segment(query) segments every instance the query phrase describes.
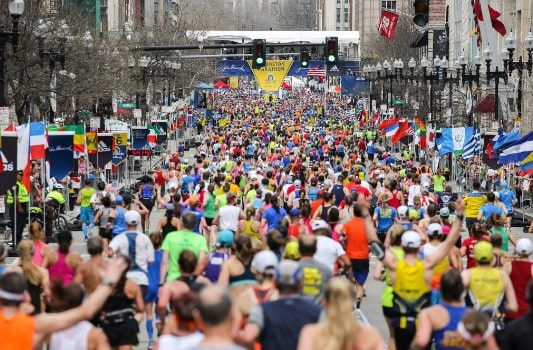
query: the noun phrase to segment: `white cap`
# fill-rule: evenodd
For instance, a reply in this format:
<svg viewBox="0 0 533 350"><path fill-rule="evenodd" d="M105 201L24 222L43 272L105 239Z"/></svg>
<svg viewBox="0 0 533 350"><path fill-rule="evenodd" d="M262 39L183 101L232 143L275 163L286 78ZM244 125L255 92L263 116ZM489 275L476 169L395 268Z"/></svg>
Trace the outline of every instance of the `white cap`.
<svg viewBox="0 0 533 350"><path fill-rule="evenodd" d="M421 239L420 235L416 232L411 230L407 230L409 231L404 232L401 238L401 243L402 247L411 248L416 248L420 247L421 243Z"/></svg>
<svg viewBox="0 0 533 350"><path fill-rule="evenodd" d="M125 220L127 225L135 226L141 223L141 215L135 210L129 210L124 214Z"/></svg>
<svg viewBox="0 0 533 350"><path fill-rule="evenodd" d="M278 259L276 255L271 251L264 250L257 253L254 257L252 261L251 266L259 273L264 274L270 272L274 275L278 265Z"/></svg>
<svg viewBox="0 0 533 350"><path fill-rule="evenodd" d="M408 208L407 206L403 206L403 205L398 207L397 212L399 217L404 218L407 216Z"/></svg>
<svg viewBox="0 0 533 350"><path fill-rule="evenodd" d="M516 251L519 255L524 256L528 256L532 253L533 249L533 245L530 239L526 238L521 238L517 241L516 250Z"/></svg>
<svg viewBox="0 0 533 350"><path fill-rule="evenodd" d="M429 236L433 236L442 235L443 233L442 227L440 224L436 223L433 223L427 226L427 232Z"/></svg>
<svg viewBox="0 0 533 350"><path fill-rule="evenodd" d="M326 221L322 220L316 220L312 225L312 230L315 231L321 229L326 229L330 230L330 227Z"/></svg>

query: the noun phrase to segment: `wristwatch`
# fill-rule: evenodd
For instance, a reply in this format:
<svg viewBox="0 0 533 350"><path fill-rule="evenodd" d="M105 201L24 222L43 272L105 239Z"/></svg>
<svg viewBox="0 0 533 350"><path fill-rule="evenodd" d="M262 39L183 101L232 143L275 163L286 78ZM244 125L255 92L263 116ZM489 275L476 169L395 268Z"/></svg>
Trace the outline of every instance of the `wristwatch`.
<svg viewBox="0 0 533 350"><path fill-rule="evenodd" d="M107 278L103 278L101 282L102 285L107 286L113 288L115 285L115 281L114 283L111 279Z"/></svg>

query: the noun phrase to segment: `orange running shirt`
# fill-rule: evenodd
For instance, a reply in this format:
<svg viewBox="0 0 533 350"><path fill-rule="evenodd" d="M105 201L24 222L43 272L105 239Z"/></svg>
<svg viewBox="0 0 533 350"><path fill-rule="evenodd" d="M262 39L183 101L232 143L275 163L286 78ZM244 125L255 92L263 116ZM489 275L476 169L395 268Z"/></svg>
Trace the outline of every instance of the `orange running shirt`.
<svg viewBox="0 0 533 350"><path fill-rule="evenodd" d="M346 253L349 259L355 260L356 259L369 259L369 252L368 241L366 235L365 224L364 219L360 218L354 218L344 224L342 230L346 236Z"/></svg>
<svg viewBox="0 0 533 350"><path fill-rule="evenodd" d="M0 329L2 332L0 343L0 348L8 350L32 350L33 346L33 340L35 329L35 322L34 317L18 313L8 320L0 310Z"/></svg>

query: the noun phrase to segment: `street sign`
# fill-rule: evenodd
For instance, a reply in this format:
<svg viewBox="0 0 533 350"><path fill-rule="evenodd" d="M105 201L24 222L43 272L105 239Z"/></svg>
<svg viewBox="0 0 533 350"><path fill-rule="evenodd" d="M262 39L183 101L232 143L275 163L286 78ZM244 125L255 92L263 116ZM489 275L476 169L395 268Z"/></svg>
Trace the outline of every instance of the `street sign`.
<svg viewBox="0 0 533 350"><path fill-rule="evenodd" d="M130 102L132 103L119 103L118 106L119 108L128 109L135 109L137 107L135 102Z"/></svg>

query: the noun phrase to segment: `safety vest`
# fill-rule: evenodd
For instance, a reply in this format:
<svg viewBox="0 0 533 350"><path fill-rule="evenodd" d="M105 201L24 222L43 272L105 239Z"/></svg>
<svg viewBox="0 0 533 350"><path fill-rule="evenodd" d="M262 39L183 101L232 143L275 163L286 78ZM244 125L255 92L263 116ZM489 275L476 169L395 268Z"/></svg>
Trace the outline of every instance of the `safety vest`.
<svg viewBox="0 0 533 350"><path fill-rule="evenodd" d="M18 197L17 199L18 203L29 203L30 199L29 194L26 188L22 183L17 181L16 186L17 184L18 190ZM7 192L7 196L6 203L9 204L13 204L14 200L13 196L12 189L8 189Z"/></svg>

